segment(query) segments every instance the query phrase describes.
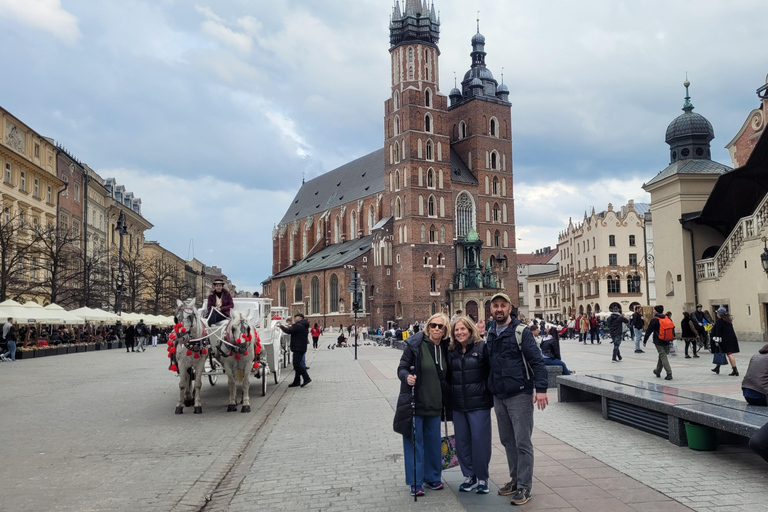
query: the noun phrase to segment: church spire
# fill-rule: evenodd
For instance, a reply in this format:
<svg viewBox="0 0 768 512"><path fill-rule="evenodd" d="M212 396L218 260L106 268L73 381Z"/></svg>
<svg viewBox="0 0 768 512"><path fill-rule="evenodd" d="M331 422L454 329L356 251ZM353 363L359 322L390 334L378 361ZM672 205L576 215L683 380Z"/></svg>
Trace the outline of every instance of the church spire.
<svg viewBox="0 0 768 512"><path fill-rule="evenodd" d="M685 86L686 92L685 101L682 110L687 113L692 112L694 107L690 100L689 89L690 83L687 78L687 72L686 75L686 79L683 85Z"/></svg>
<svg viewBox="0 0 768 512"><path fill-rule="evenodd" d="M390 43L392 47L405 43L413 42L430 43L436 46L439 40L440 21L435 13L434 2L430 4L430 0L406 0L404 8L401 12L399 0L395 2L392 19L390 25Z"/></svg>

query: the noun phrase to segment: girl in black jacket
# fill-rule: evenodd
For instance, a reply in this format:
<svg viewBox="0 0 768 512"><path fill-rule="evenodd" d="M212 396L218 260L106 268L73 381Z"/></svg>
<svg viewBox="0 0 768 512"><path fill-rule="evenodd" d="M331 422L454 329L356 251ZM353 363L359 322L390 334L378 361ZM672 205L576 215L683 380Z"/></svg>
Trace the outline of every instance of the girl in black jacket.
<svg viewBox="0 0 768 512"><path fill-rule="evenodd" d="M551 327L542 340L540 346L543 358L546 365L560 366L562 369L562 375L570 375L571 373L565 363L561 359L559 340L559 336L557 328Z"/></svg>
<svg viewBox="0 0 768 512"><path fill-rule="evenodd" d="M453 418L457 457L465 479L458 489L467 493L477 484L477 494L488 494L489 465L491 454L491 423L490 410L493 405L493 398L487 387L489 363L486 345L481 339L475 323L468 316L458 316L451 327L451 341L448 354L448 381L450 385L450 400Z"/></svg>

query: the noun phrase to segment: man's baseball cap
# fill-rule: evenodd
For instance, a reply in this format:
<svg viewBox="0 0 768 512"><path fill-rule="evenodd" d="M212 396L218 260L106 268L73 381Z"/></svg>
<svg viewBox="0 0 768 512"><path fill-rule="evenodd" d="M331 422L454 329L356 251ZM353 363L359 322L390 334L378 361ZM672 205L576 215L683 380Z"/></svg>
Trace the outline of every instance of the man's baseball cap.
<svg viewBox="0 0 768 512"><path fill-rule="evenodd" d="M495 294L491 297L491 301L492 303L495 299L500 298L511 304L511 301L509 297L506 293L500 292Z"/></svg>

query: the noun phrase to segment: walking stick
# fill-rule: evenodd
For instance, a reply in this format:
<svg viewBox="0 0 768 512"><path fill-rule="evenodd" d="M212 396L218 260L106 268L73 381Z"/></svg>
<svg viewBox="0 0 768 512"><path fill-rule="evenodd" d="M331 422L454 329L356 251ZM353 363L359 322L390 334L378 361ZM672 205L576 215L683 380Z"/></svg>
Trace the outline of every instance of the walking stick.
<svg viewBox="0 0 768 512"><path fill-rule="evenodd" d="M415 383L411 388L411 399L412 421L412 434L413 456L413 471L414 493L414 502L417 502L417 493L415 489L417 485L416 480L417 471L416 468L416 418L415 420L416 412L416 406ZM411 374L415 374L415 367L411 365L410 370Z"/></svg>

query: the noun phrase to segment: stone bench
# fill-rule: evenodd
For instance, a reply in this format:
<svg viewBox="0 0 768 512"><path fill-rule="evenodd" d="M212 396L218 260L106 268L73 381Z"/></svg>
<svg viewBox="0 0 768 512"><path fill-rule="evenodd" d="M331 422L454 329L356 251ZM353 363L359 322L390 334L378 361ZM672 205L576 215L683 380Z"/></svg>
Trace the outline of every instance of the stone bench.
<svg viewBox="0 0 768 512"><path fill-rule="evenodd" d="M768 421L768 408L750 405L745 402L703 393L685 390L671 386L612 375L595 374L562 376L557 376L558 401L566 402L601 401L603 418L616 421L665 438L679 446L688 445L684 422L690 422L711 427L718 431L721 441L735 440L734 436L749 437Z"/></svg>
<svg viewBox="0 0 768 512"><path fill-rule="evenodd" d="M562 375L562 367L555 365L547 365L548 379L548 389L557 388L557 377Z"/></svg>

